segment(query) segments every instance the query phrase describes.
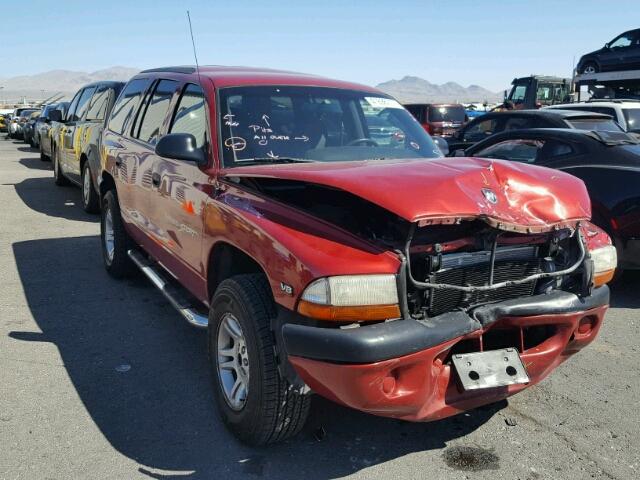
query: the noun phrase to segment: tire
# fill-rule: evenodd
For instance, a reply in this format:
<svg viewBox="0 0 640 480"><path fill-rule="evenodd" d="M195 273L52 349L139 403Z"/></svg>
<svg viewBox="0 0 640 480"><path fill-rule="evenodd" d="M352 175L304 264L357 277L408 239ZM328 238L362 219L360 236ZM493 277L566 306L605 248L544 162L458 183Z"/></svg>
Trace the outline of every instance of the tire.
<svg viewBox="0 0 640 480"><path fill-rule="evenodd" d="M64 186L69 185L69 181L64 175L60 168L57 152L57 150L53 150L53 165L54 181L57 186Z"/></svg>
<svg viewBox="0 0 640 480"><path fill-rule="evenodd" d="M269 285L265 277L260 274L247 274L232 277L221 282L212 299L209 315L209 356L215 400L221 417L227 428L244 443L256 446L282 441L297 434L305 424L309 412L310 396L301 394L294 390L287 380L280 376L275 355L275 343L269 320L277 314ZM240 405L233 406L224 386L225 382L235 384L240 375L235 374L235 383L232 377L236 371L231 369L223 381L226 370L219 369L219 365L242 361L248 357L245 397L243 402L239 394ZM240 326L241 340L233 339L230 346L223 341L227 331L225 325L234 320ZM220 363L221 351L225 348L231 352L226 358L231 358ZM246 348L246 357L232 352L242 352L242 347Z"/></svg>
<svg viewBox="0 0 640 480"><path fill-rule="evenodd" d="M131 276L135 271L135 267L128 255L128 250L134 247L134 243L125 230L117 197L115 190L109 190L104 196L102 200L101 231L100 239L104 265L106 270L112 277L120 279ZM112 250L108 244L108 240L112 240Z"/></svg>
<svg viewBox="0 0 640 480"><path fill-rule="evenodd" d="M599 68L598 66L595 62L589 61L590 62L586 62L582 70L582 74L592 74L597 73L599 72Z"/></svg>
<svg viewBox="0 0 640 480"><path fill-rule="evenodd" d="M44 162L45 161L49 161L51 160L48 156L43 153L42 148L41 146L40 148L40 160Z"/></svg>
<svg viewBox="0 0 640 480"><path fill-rule="evenodd" d="M97 213L99 210L99 200L98 195L94 187L89 164L86 160L82 169L82 199L83 209L88 213Z"/></svg>

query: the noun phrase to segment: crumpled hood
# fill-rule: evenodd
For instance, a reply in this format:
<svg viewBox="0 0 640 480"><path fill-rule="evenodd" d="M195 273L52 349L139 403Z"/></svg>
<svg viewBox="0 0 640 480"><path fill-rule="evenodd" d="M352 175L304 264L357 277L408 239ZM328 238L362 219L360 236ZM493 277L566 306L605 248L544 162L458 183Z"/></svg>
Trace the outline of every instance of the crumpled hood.
<svg viewBox="0 0 640 480"><path fill-rule="evenodd" d="M263 177L310 182L344 190L378 205L411 222L429 223L439 221L482 217L498 228L526 231L543 231L558 225L574 225L576 221L589 219L591 215L590 200L584 184L580 179L556 170L508 161L457 157L436 159L335 162L321 162L305 164L286 164L239 167L222 171L227 177Z"/></svg>

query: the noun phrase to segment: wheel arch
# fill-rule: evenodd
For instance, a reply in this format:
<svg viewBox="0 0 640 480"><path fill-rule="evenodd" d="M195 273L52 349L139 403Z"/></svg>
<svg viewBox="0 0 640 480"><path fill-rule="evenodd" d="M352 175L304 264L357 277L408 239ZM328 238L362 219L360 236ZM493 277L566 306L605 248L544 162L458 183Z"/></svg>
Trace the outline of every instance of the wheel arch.
<svg viewBox="0 0 640 480"><path fill-rule="evenodd" d="M103 171L101 177L100 185L99 186L99 190L100 198L102 198L108 191L112 190L116 190L116 186L115 181L112 176L108 173Z"/></svg>
<svg viewBox="0 0 640 480"><path fill-rule="evenodd" d="M256 259L237 247L225 241L218 241L212 246L208 256L207 263L206 277L208 298L211 299L219 284L226 279L238 274L258 273L264 275L268 282L269 279L266 271Z"/></svg>

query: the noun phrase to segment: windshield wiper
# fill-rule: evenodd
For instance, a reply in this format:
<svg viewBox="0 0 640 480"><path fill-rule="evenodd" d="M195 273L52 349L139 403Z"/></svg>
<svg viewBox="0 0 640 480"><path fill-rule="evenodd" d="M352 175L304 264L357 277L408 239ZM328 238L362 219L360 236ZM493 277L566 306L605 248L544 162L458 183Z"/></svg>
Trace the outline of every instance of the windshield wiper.
<svg viewBox="0 0 640 480"><path fill-rule="evenodd" d="M272 157L268 156L266 157L258 157L243 159L238 159L234 162L237 164L254 164L265 163L269 164L286 163L311 163L316 161L302 158L290 157Z"/></svg>

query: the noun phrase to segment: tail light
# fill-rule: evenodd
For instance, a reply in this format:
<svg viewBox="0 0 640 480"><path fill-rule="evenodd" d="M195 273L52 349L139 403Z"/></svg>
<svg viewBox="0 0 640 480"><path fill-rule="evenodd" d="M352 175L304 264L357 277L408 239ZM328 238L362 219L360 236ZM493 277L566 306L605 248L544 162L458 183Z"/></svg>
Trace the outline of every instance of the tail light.
<svg viewBox="0 0 640 480"><path fill-rule="evenodd" d="M427 133L432 134L433 130L430 124L428 123L427 123L422 124L422 125L424 129Z"/></svg>

